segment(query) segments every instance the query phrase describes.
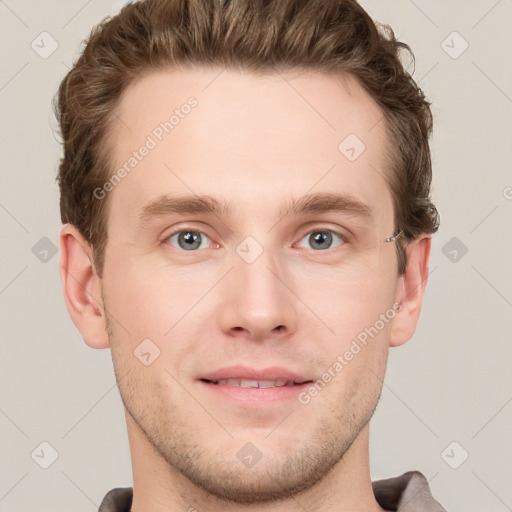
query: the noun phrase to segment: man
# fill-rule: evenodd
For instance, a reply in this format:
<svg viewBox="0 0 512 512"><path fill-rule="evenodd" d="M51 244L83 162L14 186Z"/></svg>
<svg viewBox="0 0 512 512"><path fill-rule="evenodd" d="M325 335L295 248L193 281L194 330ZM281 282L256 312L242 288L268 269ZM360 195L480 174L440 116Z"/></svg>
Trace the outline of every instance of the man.
<svg viewBox="0 0 512 512"><path fill-rule="evenodd" d="M94 30L82 54L60 87L57 108L65 147L59 175L63 227L61 233L61 275L67 308L84 341L93 348L110 348L118 386L125 408L133 471L133 488L112 489L104 499L99 511L296 511L440 511L445 509L432 497L425 477L417 471L372 483L369 472L369 421L380 397L389 347L401 345L413 337L427 281L431 234L438 229L438 215L430 200L431 167L429 141L432 120L428 102L399 62L399 44L390 29L378 28L354 0L256 2L249 0L147 0L130 4Z"/></svg>

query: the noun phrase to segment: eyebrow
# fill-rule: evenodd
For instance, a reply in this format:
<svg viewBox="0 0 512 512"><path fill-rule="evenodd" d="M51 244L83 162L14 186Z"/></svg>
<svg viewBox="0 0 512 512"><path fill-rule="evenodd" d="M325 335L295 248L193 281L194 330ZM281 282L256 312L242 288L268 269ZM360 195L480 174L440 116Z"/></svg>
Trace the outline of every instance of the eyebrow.
<svg viewBox="0 0 512 512"><path fill-rule="evenodd" d="M280 210L280 216L283 217L289 214L298 215L330 212L332 211L343 212L365 219L370 219L372 216L372 210L369 206L353 196L348 194L322 193L315 193L303 196L286 203L284 208Z"/></svg>
<svg viewBox="0 0 512 512"><path fill-rule="evenodd" d="M232 212L232 208L229 203L223 200L219 200L211 196L206 195L202 196L174 196L164 195L148 203L142 210L139 216L139 220L141 227L145 227L153 218L173 214L211 214L223 216L229 216Z"/></svg>
<svg viewBox="0 0 512 512"><path fill-rule="evenodd" d="M157 198L144 206L139 216L140 227L145 227L153 218L173 214L212 214L218 216L233 216L234 212L232 205L224 200L207 195L197 196L199 195L175 196L165 195ZM286 202L284 206L279 212L280 219L290 214L296 216L319 213L323 213L335 211L342 212L367 220L372 218L372 208L353 196L348 194L322 193L314 193Z"/></svg>

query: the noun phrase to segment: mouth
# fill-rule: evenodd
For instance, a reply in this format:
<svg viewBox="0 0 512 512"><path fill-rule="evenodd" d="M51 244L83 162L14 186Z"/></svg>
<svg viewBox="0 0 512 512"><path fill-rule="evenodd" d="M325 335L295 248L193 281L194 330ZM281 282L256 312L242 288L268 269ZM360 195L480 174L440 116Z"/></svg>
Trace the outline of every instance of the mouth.
<svg viewBox="0 0 512 512"><path fill-rule="evenodd" d="M256 369L238 365L224 368L199 376L197 380L209 395L222 403L231 404L237 407L260 407L265 404L280 403L289 400L296 400L298 393L314 382L312 379L283 367L270 367L263 369Z"/></svg>
<svg viewBox="0 0 512 512"><path fill-rule="evenodd" d="M266 380L242 379L236 379L230 378L228 379L211 380L205 379L199 379L203 382L221 386L230 386L246 388L266 388L283 387L298 386L313 382L309 380L297 382L283 379L279 380Z"/></svg>

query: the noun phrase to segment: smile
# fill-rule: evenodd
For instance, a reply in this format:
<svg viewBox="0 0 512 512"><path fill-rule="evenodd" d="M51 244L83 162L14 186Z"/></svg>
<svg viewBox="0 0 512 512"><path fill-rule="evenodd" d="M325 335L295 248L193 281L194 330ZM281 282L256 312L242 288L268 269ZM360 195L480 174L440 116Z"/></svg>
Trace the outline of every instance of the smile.
<svg viewBox="0 0 512 512"><path fill-rule="evenodd" d="M231 386L247 388L268 388L277 387L292 386L304 384L304 382L298 382L282 380L263 380L241 379L220 379L216 381L201 379L210 384L214 384L224 386Z"/></svg>

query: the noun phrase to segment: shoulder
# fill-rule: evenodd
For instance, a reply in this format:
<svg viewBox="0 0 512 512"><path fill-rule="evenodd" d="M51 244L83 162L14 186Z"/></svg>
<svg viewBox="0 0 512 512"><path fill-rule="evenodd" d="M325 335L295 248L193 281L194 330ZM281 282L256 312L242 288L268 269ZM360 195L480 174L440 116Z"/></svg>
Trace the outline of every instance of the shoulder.
<svg viewBox="0 0 512 512"><path fill-rule="evenodd" d="M433 497L427 480L421 472L417 471L409 471L399 476L391 478L379 480L372 482L373 490L377 501L382 507L399 512L446 512L446 509L441 506Z"/></svg>
<svg viewBox="0 0 512 512"><path fill-rule="evenodd" d="M129 512L132 502L133 491L132 487L128 487L124 488L115 488L111 490L106 494L101 503L98 512Z"/></svg>

